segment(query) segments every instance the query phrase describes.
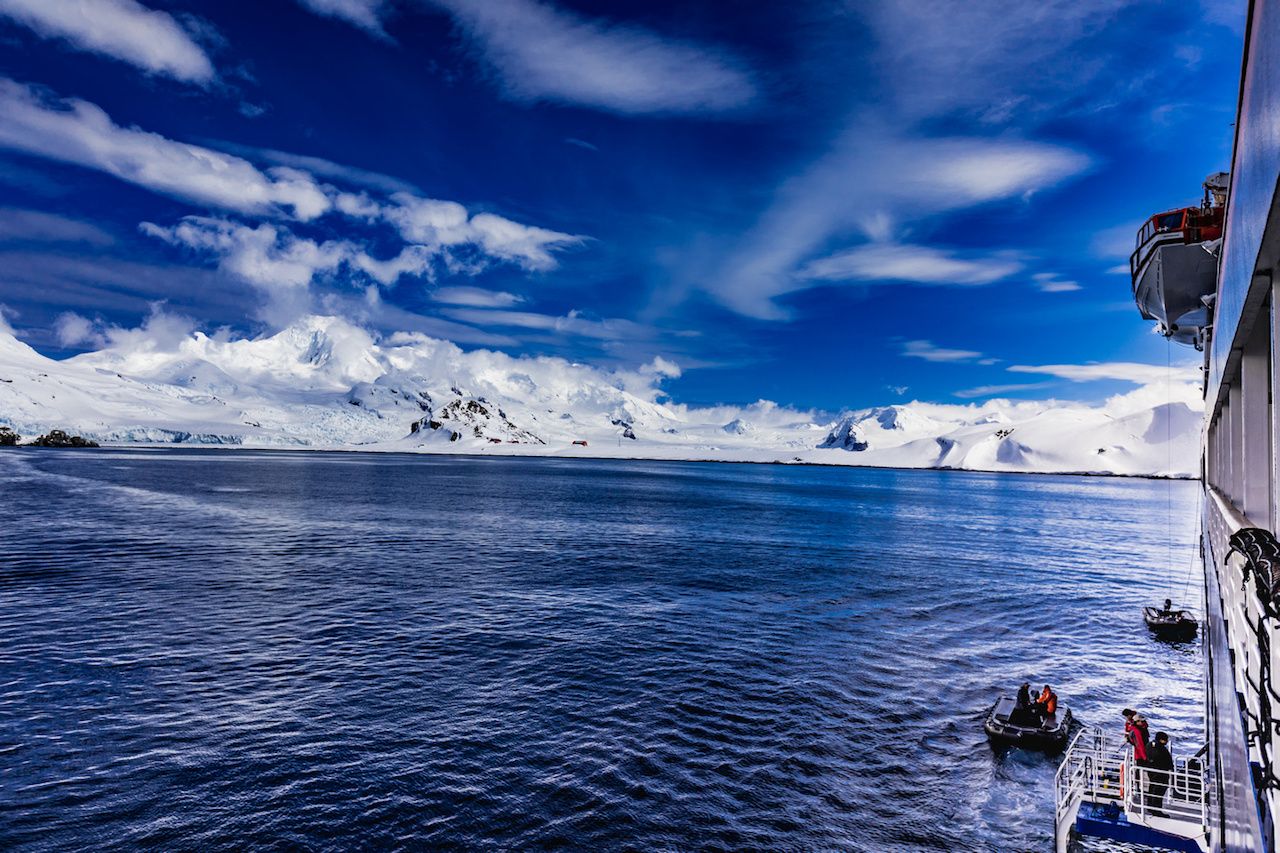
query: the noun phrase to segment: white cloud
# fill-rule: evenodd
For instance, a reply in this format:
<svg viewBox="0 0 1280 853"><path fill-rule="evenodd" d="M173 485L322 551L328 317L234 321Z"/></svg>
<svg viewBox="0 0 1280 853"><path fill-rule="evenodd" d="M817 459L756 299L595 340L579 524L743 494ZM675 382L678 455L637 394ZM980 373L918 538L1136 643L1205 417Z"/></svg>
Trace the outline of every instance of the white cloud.
<svg viewBox="0 0 1280 853"><path fill-rule="evenodd" d="M43 37L63 40L80 50L107 56L129 63L149 73L166 76L182 81L203 84L210 82L214 77L213 65L204 51L169 13L148 8L132 0L0 0L0 14L28 27Z"/></svg>
<svg viewBox="0 0 1280 853"><path fill-rule="evenodd" d="M147 235L217 256L221 268L269 292L306 288L317 274L332 272L344 263L353 262L355 253L349 244L335 241L317 242L296 237L286 230L266 222L253 227L227 220L204 217L188 217L173 227L164 227L144 222L140 229Z"/></svg>
<svg viewBox="0 0 1280 853"><path fill-rule="evenodd" d="M642 375L658 378L679 378L682 374L681 368L677 363L656 355L651 362L640 367L638 372Z"/></svg>
<svg viewBox="0 0 1280 853"><path fill-rule="evenodd" d="M925 246L871 243L810 262L800 274L808 278L830 281L898 281L943 285L978 285L987 284L1009 276L1021 269L1021 262L1007 258L995 257L965 258L948 251Z"/></svg>
<svg viewBox="0 0 1280 853"><path fill-rule="evenodd" d="M439 287L431 293L431 299L438 303L468 307L483 308L507 308L523 302L523 297L508 292L487 290L483 288L466 286Z"/></svg>
<svg viewBox="0 0 1280 853"><path fill-rule="evenodd" d="M1048 272L1034 274L1032 278L1040 291L1048 293L1055 293L1077 291L1082 289L1078 282L1059 278L1058 273Z"/></svg>
<svg viewBox="0 0 1280 853"><path fill-rule="evenodd" d="M102 328L101 333L106 338L106 348L142 356L153 353L174 351L191 336L196 327L195 321L188 317L167 312L162 302L153 302L148 314L139 327L128 328L112 325Z"/></svg>
<svg viewBox="0 0 1280 853"><path fill-rule="evenodd" d="M353 24L373 35L382 38L387 37L381 21L385 6L384 0L298 0L301 5L320 15L341 19Z"/></svg>
<svg viewBox="0 0 1280 853"><path fill-rule="evenodd" d="M479 272L492 260L513 262L528 267L551 261L549 255L538 255L538 246L514 246L493 241L484 229L473 229L464 208L451 202L424 201L424 208L445 212L438 229L423 225L413 236L429 242L408 243L392 258L373 257L364 246L349 240L315 240L299 236L283 226L266 222L249 225L223 218L190 216L170 227L144 222L140 227L144 234L217 258L219 268L252 284L274 304L271 311L279 320L290 321L298 310L310 310L309 287L318 277L341 274L372 279L382 286L392 286L403 276L434 280L439 263L451 271ZM514 295L471 287L453 287L435 292L437 301L474 306L508 307L520 300ZM465 246L473 248L476 256L467 264L454 263L449 253ZM573 315L559 320L575 329L586 330L594 323ZM481 312L492 324L502 312ZM601 338L607 326L600 326ZM509 223L518 229L527 227Z"/></svg>
<svg viewBox="0 0 1280 853"><path fill-rule="evenodd" d="M893 180L906 180L917 201L923 204L939 193L948 206L964 206L1033 192L1084 172L1091 164L1090 158L1080 152L1041 143L1007 140L952 139L923 142L930 155L916 163L921 169L911 174L894 175Z"/></svg>
<svg viewBox="0 0 1280 853"><path fill-rule="evenodd" d="M739 61L719 51L696 44L667 38L636 26L587 19L538 0L429 0L431 4L448 11L502 79L505 94L520 100L561 102L623 113L685 113L734 110L748 105L757 95L752 80Z"/></svg>
<svg viewBox="0 0 1280 853"><path fill-rule="evenodd" d="M1007 368L1010 372L1048 375L1076 382L1084 382L1100 380L1119 380L1141 385L1192 381L1198 377L1198 368L1190 363L1170 366L1127 362L1105 362L1103 363L1040 365L1013 365Z"/></svg>
<svg viewBox="0 0 1280 853"><path fill-rule="evenodd" d="M580 243L582 238L534 226L523 225L493 214L481 213L473 216L469 223L473 238L488 254L514 262L533 270L546 270L556 267L556 262L549 253L552 249Z"/></svg>
<svg viewBox="0 0 1280 853"><path fill-rule="evenodd" d="M970 362L978 359L984 354L980 352L938 347L928 340L913 340L902 343L902 355L932 362Z"/></svg>
<svg viewBox="0 0 1280 853"><path fill-rule="evenodd" d="M382 216L383 206L364 193L340 192L333 197L334 205L337 210L350 218L371 221L378 219Z"/></svg>
<svg viewBox="0 0 1280 853"><path fill-rule="evenodd" d="M48 98L30 87L0 77L0 147L102 171L120 179L166 195L241 212L267 214L286 208L299 219L313 219L330 209L330 202L324 191L304 172L282 166L262 172L246 160L202 147L177 142L154 133L116 125L104 111L91 103L73 99L60 101Z"/></svg>
<svg viewBox="0 0 1280 853"><path fill-rule="evenodd" d="M469 217L466 208L456 202L422 198L406 193L392 195L393 204L382 209L382 216L396 226L406 241L435 248L446 248L470 244L477 246L487 255L515 263L527 269L542 271L557 266L551 250L580 243L583 238L534 226L524 225L490 213L479 213Z"/></svg>
<svg viewBox="0 0 1280 853"><path fill-rule="evenodd" d="M383 217L395 225L405 240L418 244L447 246L458 245L468 241L468 213L465 207L458 202L423 198L407 193L397 193L391 197L395 204L387 207L382 213Z"/></svg>
<svg viewBox="0 0 1280 853"><path fill-rule="evenodd" d="M82 345L90 345L97 348L101 348L107 345L107 339L99 324L75 312L63 312L55 321L53 329L55 337L62 346L67 347Z"/></svg>

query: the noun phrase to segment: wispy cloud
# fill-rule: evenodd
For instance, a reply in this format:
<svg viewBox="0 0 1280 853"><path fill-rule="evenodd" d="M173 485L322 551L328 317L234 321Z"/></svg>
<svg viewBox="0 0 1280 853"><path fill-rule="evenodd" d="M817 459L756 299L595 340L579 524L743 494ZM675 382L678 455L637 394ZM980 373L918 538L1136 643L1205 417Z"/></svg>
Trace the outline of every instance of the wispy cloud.
<svg viewBox="0 0 1280 853"><path fill-rule="evenodd" d="M97 170L165 195L245 213L266 213L287 210L300 219L313 219L329 209L331 201L307 173L282 167L261 171L246 160L137 129L118 126L99 106L78 99L56 100L30 87L0 77L0 147Z"/></svg>
<svg viewBox="0 0 1280 853"><path fill-rule="evenodd" d="M2 303L0 303L0 334L17 337L17 332L11 324L9 318L16 315L15 311Z"/></svg>
<svg viewBox="0 0 1280 853"><path fill-rule="evenodd" d="M482 310L467 308L451 308L442 310L445 315L461 322L483 327L507 327L554 332L561 335L570 335L605 340L617 340L648 336L647 328L630 320L613 318L593 319L575 311L562 315L500 310Z"/></svg>
<svg viewBox="0 0 1280 853"><path fill-rule="evenodd" d="M316 176L389 194L398 192L419 193L419 189L411 183L387 174L342 164L323 158L287 152L274 149L249 146L223 141L208 141L211 147L229 152L256 162L263 162L304 171Z"/></svg>
<svg viewBox="0 0 1280 853"><path fill-rule="evenodd" d="M253 293L236 280L231 280L215 271L180 265L146 262L97 253L70 253L57 246L57 251L0 250L0 268L3 272L2 290L7 298L23 300L31 309L31 316L44 315L50 319L53 309L113 312L144 312L151 301L170 299L189 305L199 304L201 316L223 320L240 319Z"/></svg>
<svg viewBox="0 0 1280 853"><path fill-rule="evenodd" d="M114 242L113 236L93 223L40 211L11 208L0 208L0 242L47 243L75 243L93 246L105 246Z"/></svg>
<svg viewBox="0 0 1280 853"><path fill-rule="evenodd" d="M301 5L320 15L344 20L379 38L388 38L381 22L387 4L382 0L297 0Z"/></svg>
<svg viewBox="0 0 1280 853"><path fill-rule="evenodd" d="M1170 382L1185 382L1197 377L1197 367L1193 364L1178 364L1173 366L1125 362L1102 362L1100 363L1039 365L1012 365L1007 368L1010 372L1049 375L1075 382L1085 382L1101 380L1118 380L1143 385Z"/></svg>
<svg viewBox="0 0 1280 853"><path fill-rule="evenodd" d="M800 273L803 277L828 281L898 281L938 285L983 285L1005 278L1021 269L1022 263L1009 257L991 256L967 257L948 250L916 245L870 243L809 262Z"/></svg>
<svg viewBox="0 0 1280 853"><path fill-rule="evenodd" d="M205 52L169 13L148 8L132 0L0 0L0 15L28 27L42 37L61 40L80 50L106 56L129 63L146 72L191 83L206 84L215 79L214 67Z"/></svg>
<svg viewBox="0 0 1280 853"><path fill-rule="evenodd" d="M629 114L722 112L742 108L756 99L756 86L741 62L722 50L670 38L634 25L589 19L538 0L428 0L450 14L499 77L504 93L517 100L558 102Z"/></svg>
<svg viewBox="0 0 1280 853"><path fill-rule="evenodd" d="M939 347L927 340L911 340L903 343L901 352L904 356L917 358L932 362L975 362L984 356L981 352Z"/></svg>
<svg viewBox="0 0 1280 853"><path fill-rule="evenodd" d="M1142 223L1125 223L1109 227L1095 233L1090 242L1090 248L1094 255L1104 259L1127 259L1134 250L1136 235ZM1122 269L1127 273L1128 269L1126 264Z"/></svg>
<svg viewBox="0 0 1280 853"><path fill-rule="evenodd" d="M477 308L508 308L524 301L523 297L509 292L488 290L483 288L466 286L437 287L431 294L431 300L444 304Z"/></svg>
<svg viewBox="0 0 1280 853"><path fill-rule="evenodd" d="M806 261L847 234L859 230L878 243L915 231L922 221L990 202L1027 197L1092 169L1095 159L1083 150L1033 139L1038 127L1079 100L1081 91L1118 91L1135 83L1106 77L1117 42L1095 38L1099 27L1122 11L1114 0L1046 0L1030 15L1010 15L1006 2L982 0L958 4L941 0L903 0L891 3L862 3L848 7L863 25L859 37L869 34L874 47L864 69L866 89L859 87L842 126L824 153L778 185L773 200L739 244L717 263L718 276L701 272L690 283L711 292L723 305L748 316L781 321L791 314L775 297L814 285L815 279L794 275ZM963 128L948 139L937 136L939 127ZM843 40L827 64L847 55ZM830 22L837 30L845 21Z"/></svg>
<svg viewBox="0 0 1280 853"><path fill-rule="evenodd" d="M1039 291L1049 293L1056 293L1077 291L1082 289L1078 282L1060 278L1057 273L1049 272L1035 273L1032 277Z"/></svg>
<svg viewBox="0 0 1280 853"><path fill-rule="evenodd" d="M824 157L780 188L773 202L730 257L725 274L707 277L700 283L728 307L746 316L774 320L786 319L790 314L773 300L778 296L814 286L818 279L797 274L799 264L837 234L857 227L884 238L888 223L901 222L1036 192L1061 182L1090 168L1090 157L1070 148L1025 140L968 138L911 139L864 125L857 125Z"/></svg>
<svg viewBox="0 0 1280 853"><path fill-rule="evenodd" d="M954 396L963 399L971 399L991 397L1034 390L1039 390L1053 386L1054 382L1038 382L1032 383L996 384L975 387L954 392Z"/></svg>
<svg viewBox="0 0 1280 853"><path fill-rule="evenodd" d="M1041 0L1033 14L1011 14L1008 4L999 0L973 0L960 4L947 0L897 0L891 3L870 3L858 5L876 40L876 67L884 70L894 109L905 119L961 113L996 126L1006 124L1021 114L1051 114L1062 102L1105 73L1108 65L1097 58L1096 49L1080 49L1080 42L1104 26L1109 19L1121 13L1125 5L1114 0Z"/></svg>

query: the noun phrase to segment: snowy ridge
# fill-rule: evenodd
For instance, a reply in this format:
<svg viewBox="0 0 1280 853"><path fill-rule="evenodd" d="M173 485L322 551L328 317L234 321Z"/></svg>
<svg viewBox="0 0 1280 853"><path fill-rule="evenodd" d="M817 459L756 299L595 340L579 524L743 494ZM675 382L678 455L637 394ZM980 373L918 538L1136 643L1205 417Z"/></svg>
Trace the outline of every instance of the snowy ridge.
<svg viewBox="0 0 1280 853"><path fill-rule="evenodd" d="M247 340L166 327L162 316L140 329L117 334L105 349L61 361L50 359L0 330L0 421L29 438L57 427L107 443L194 443L273 447L758 461L985 470L1195 476L1201 418L1194 388L1146 386L1098 405L1065 402L996 400L968 405L913 403L852 411L835 418L762 401L746 406L687 407L667 400L660 381L679 370L661 359L634 371L610 371L548 357L516 357L484 350L465 352L448 341L402 332L380 340L340 318L310 316L273 335Z"/></svg>

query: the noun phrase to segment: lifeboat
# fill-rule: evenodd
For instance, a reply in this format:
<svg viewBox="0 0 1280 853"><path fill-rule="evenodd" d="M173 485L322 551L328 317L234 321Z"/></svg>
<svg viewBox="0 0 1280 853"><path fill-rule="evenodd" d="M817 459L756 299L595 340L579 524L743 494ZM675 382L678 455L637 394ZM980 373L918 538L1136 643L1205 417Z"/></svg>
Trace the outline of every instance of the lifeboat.
<svg viewBox="0 0 1280 853"><path fill-rule="evenodd" d="M1204 181L1204 198L1200 206L1174 209L1152 216L1137 233L1135 250L1129 258L1134 299L1143 317L1157 322L1161 334L1179 343L1202 347L1201 331L1208 325L1208 304L1216 290L1217 270L1229 176L1225 173L1215 173Z"/></svg>
<svg viewBox="0 0 1280 853"><path fill-rule="evenodd" d="M1073 717L1071 710L1060 703L1055 713L1043 719L1025 709L1018 709L1014 697L1002 696L990 709L984 722L984 729L992 745L1017 747L1050 753L1060 752L1066 746Z"/></svg>

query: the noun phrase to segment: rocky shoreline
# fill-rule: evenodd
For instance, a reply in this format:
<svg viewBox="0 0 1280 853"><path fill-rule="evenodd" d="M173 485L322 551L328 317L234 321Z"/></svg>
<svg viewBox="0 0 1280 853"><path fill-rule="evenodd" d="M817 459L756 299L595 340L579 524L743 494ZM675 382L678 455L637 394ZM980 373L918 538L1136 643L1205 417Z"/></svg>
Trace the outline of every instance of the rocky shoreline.
<svg viewBox="0 0 1280 853"><path fill-rule="evenodd" d="M24 444L21 440L21 435L10 428L0 426L0 447L29 446L63 448L96 448L100 446L98 442L78 435L71 435L62 430L54 429Z"/></svg>

